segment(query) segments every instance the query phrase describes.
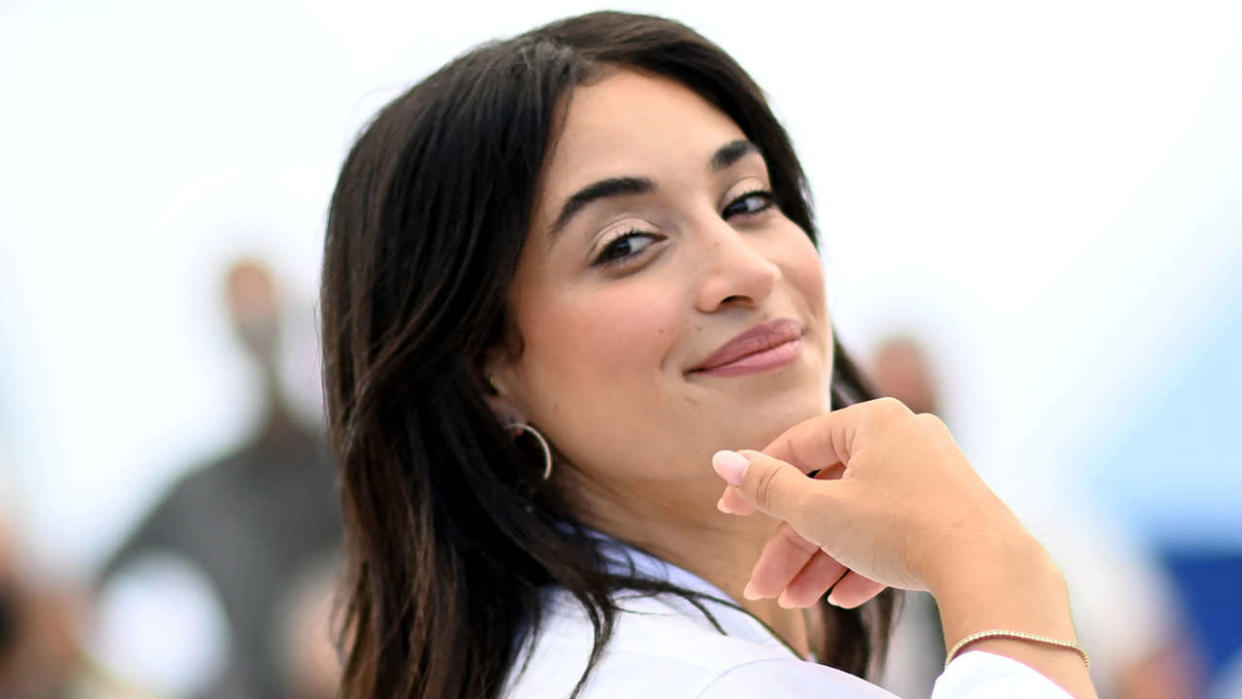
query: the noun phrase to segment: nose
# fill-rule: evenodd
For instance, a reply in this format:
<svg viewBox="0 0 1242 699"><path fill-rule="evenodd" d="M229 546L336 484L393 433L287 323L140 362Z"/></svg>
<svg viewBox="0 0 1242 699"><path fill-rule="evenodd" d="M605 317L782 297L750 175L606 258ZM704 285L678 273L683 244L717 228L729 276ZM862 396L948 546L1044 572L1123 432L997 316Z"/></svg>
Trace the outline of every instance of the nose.
<svg viewBox="0 0 1242 699"><path fill-rule="evenodd" d="M764 252L760 244L762 233L738 231L725 221L716 218L702 238L702 264L703 274L697 291L696 306L701 312L710 313L732 306L747 308L758 308L770 294L781 275L780 268Z"/></svg>

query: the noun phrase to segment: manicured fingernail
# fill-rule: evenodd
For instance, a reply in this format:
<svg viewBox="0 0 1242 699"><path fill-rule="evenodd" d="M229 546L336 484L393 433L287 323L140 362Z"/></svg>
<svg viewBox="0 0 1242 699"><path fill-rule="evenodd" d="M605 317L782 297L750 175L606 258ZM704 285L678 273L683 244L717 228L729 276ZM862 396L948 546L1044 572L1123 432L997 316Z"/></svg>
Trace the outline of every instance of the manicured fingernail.
<svg viewBox="0 0 1242 699"><path fill-rule="evenodd" d="M743 596L748 600L757 600L761 598L759 594L754 590L752 583L748 582L743 591Z"/></svg>
<svg viewBox="0 0 1242 699"><path fill-rule="evenodd" d="M726 505L723 497L718 500L716 507L720 512L728 514L732 514L732 512L728 509Z"/></svg>
<svg viewBox="0 0 1242 699"><path fill-rule="evenodd" d="M738 486L742 484L749 462L744 456L734 451L724 450L715 453L712 458L712 464L717 474L732 485Z"/></svg>
<svg viewBox="0 0 1242 699"><path fill-rule="evenodd" d="M782 592L778 597L777 602L780 607L787 609L793 608L794 605L792 603L789 599L786 592Z"/></svg>

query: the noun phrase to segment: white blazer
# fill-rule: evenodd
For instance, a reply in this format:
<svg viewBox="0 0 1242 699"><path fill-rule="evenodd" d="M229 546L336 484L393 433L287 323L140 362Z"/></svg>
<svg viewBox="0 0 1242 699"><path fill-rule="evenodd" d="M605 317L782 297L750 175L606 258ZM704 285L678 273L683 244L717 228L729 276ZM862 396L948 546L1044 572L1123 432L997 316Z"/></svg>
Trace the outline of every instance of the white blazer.
<svg viewBox="0 0 1242 699"><path fill-rule="evenodd" d="M799 658L752 616L729 605L710 601L703 602L725 633L714 627L704 614L679 596L634 594L618 593L619 612L612 637L579 696L583 699L744 699L752 696L764 699L894 698L887 690L845 672ZM593 641L593 627L583 608L568 591L559 588L547 591L544 623L538 635L526 643L504 691L506 699L561 699L569 696L586 667ZM966 652L953 661L936 682L932 699L1069 699L1069 694L1044 676L1018 661L986 652ZM725 600L730 599L721 590L690 572L611 539L607 554L618 572L630 572L667 581L682 588Z"/></svg>

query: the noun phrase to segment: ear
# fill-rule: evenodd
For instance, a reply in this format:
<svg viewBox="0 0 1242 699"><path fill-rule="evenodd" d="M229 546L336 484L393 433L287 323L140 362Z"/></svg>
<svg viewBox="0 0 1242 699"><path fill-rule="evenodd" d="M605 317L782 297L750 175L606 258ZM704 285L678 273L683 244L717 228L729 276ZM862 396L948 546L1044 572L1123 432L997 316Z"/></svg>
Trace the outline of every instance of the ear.
<svg viewBox="0 0 1242 699"><path fill-rule="evenodd" d="M507 425L526 422L526 414L512 388L515 382L513 376L511 355L499 347L487 352L483 366L486 395L485 399L500 424Z"/></svg>

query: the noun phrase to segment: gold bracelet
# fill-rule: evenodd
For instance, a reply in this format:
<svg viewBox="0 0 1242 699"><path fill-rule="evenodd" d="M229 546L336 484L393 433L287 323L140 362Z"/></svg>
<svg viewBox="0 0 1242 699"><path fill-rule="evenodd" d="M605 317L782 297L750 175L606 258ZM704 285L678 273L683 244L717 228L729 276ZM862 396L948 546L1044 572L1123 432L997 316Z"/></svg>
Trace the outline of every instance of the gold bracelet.
<svg viewBox="0 0 1242 699"><path fill-rule="evenodd" d="M968 636L954 645L947 655L945 664L946 668L965 646L989 638L1002 638L1029 641L1072 650L1079 654L1087 668L1090 668L1090 661L1086 650L1080 644L1023 632L1002 630L986 630Z"/></svg>

